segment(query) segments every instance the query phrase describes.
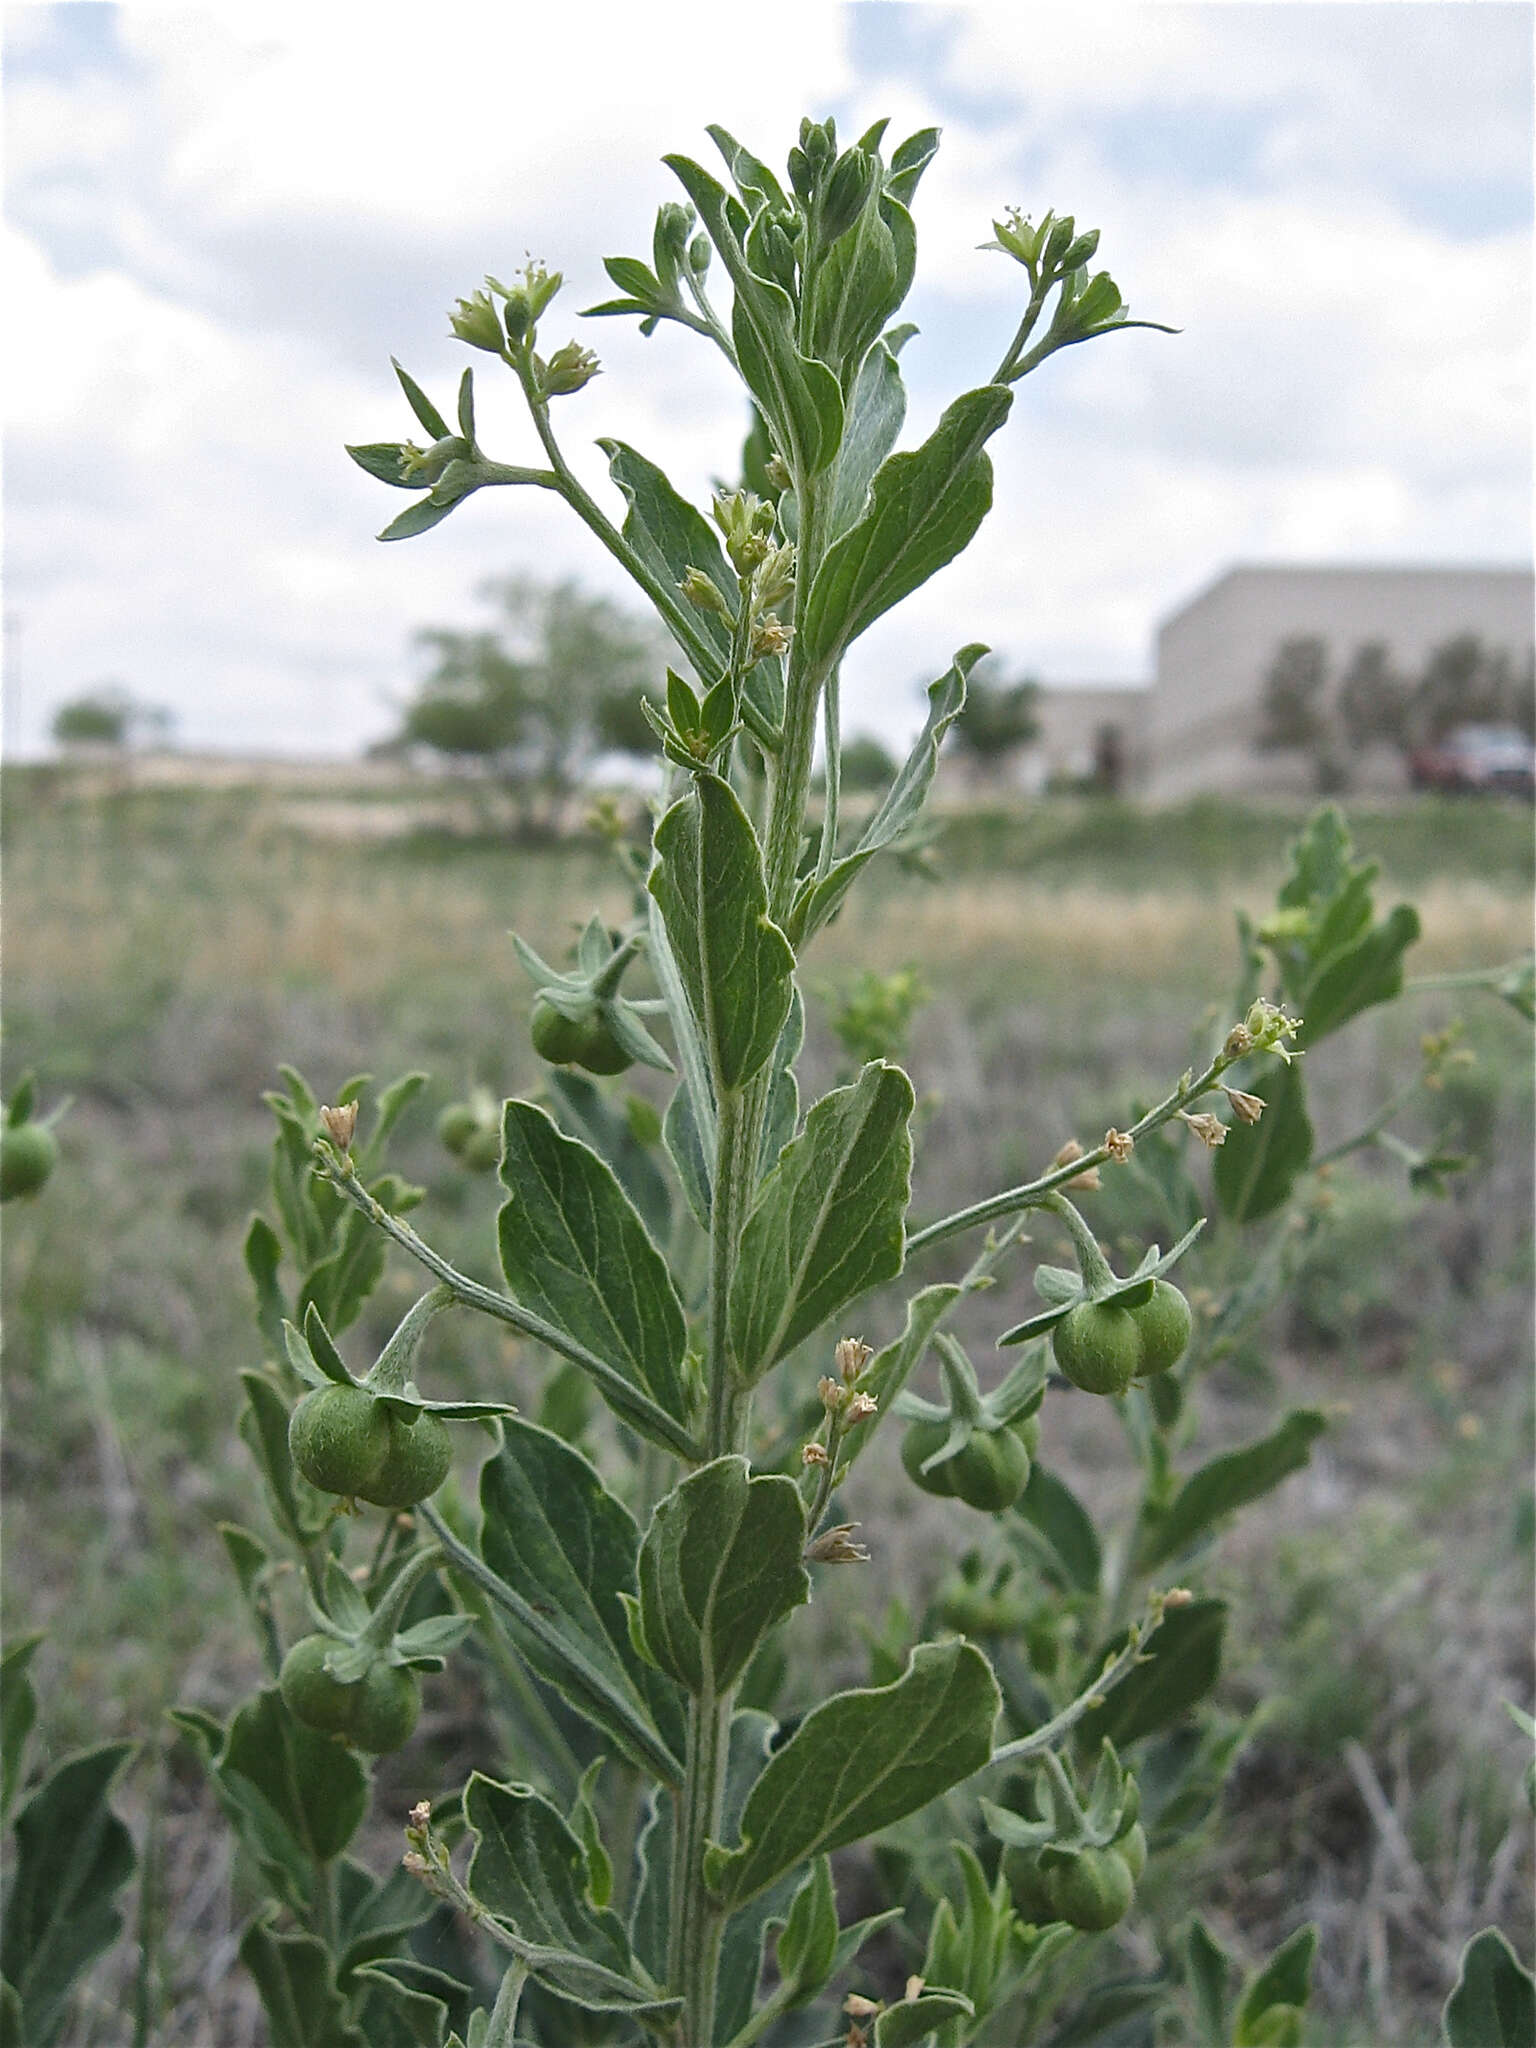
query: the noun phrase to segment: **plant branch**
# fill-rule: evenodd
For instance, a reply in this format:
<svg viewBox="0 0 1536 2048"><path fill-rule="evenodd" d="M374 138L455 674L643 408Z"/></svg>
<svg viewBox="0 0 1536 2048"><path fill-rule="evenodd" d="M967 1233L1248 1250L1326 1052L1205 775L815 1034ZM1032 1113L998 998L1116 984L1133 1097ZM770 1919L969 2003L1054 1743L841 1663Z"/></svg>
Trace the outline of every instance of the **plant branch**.
<svg viewBox="0 0 1536 2048"><path fill-rule="evenodd" d="M601 1698L607 1726L613 1717L623 1718L633 1755L663 1783L677 1785L679 1764L651 1726L609 1685L593 1672L579 1647L460 1540L438 1510L428 1501L415 1510L437 1538L452 1568L466 1575L497 1605L558 1658L567 1672L567 1685Z"/></svg>
<svg viewBox="0 0 1536 2048"><path fill-rule="evenodd" d="M908 1237L907 1250L910 1255L975 1226L1044 1205L1046 1197L1093 1168L1112 1159L1108 1145L1101 1144L1034 1180L1003 1192L929 1224ZM1123 1134L1133 1142L1166 1122L1213 1087L1219 1075L1235 1062L1220 1054L1200 1075L1178 1087Z"/></svg>
<svg viewBox="0 0 1536 2048"><path fill-rule="evenodd" d="M387 1211L363 1185L349 1162L343 1162L322 1139L315 1146L316 1165L337 1191L384 1233L444 1283L462 1305L479 1310L535 1339L582 1368L607 1391L620 1410L643 1416L656 1435L690 1465L702 1462L705 1454L684 1427L609 1364L570 1336L512 1299L476 1282L461 1273L396 1216Z"/></svg>

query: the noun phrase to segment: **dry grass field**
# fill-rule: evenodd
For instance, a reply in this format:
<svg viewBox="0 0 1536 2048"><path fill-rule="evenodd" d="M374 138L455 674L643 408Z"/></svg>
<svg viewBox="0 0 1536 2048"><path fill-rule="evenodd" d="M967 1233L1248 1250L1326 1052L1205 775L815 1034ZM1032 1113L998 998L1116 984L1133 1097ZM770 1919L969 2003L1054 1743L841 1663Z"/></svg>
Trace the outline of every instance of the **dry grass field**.
<svg viewBox="0 0 1536 2048"><path fill-rule="evenodd" d="M431 1134L436 1111L474 1081L508 1094L538 1088L511 928L552 958L594 907L622 916L627 886L610 853L585 839L541 848L312 829L335 798L269 788L85 793L42 775L13 775L5 788L5 1060L7 1083L34 1067L45 1106L73 1094L56 1181L5 1215L5 1627L49 1631L37 1664L45 1754L123 1731L146 1745L126 1795L136 1832L155 1814L161 1860L144 1936L167 2048L241 2048L262 2036L231 1956L244 1901L211 1801L162 1719L175 1701L223 1709L256 1668L214 1525L263 1515L235 1425L239 1368L258 1356L239 1244L263 1193L268 1135L261 1094L287 1059L327 1092L356 1069L435 1075L402 1136L401 1165L429 1189L422 1228L471 1269L491 1270L493 1186L453 1165ZM1201 1452L1259 1433L1282 1402L1330 1406L1336 1424L1311 1468L1241 1523L1213 1571L1238 1613L1224 1705L1270 1704L1229 1791L1229 1821L1147 1904L1169 1926L1196 1904L1235 1945L1255 1954L1309 1916L1321 1922L1317 2048L1429 2043L1460 1940L1495 1919L1530 1953L1531 1834L1518 1793L1523 1747L1500 1702L1531 1699L1531 1080L1529 1028L1491 995L1429 990L1353 1024L1315 1058L1313 1113L1328 1143L1358 1127L1416 1062L1419 1037L1460 1017L1471 1054L1408 1136L1445 1135L1472 1163L1444 1201L1413 1192L1385 1157L1339 1171L1324 1191L1331 1213L1261 1340L1211 1377ZM905 1052L922 1100L918 1215L1006 1184L1167 1086L1228 1002L1236 968L1232 913L1270 900L1296 819L1201 808L1155 818L1079 805L953 823L934 884L891 870L819 942L807 974L811 1076L824 1086L843 1061L828 1016L859 970L917 964L929 991ZM1409 973L1425 979L1508 960L1531 945L1530 813L1516 808L1427 805L1357 821L1357 837L1425 920ZM817 1653L853 1673L891 1595L918 1612L958 1545L942 1504L912 1496L887 1446L859 1503L877 1559L816 1607ZM1049 1420L1055 1461L1097 1505L1123 1493L1129 1472L1103 1404L1077 1401ZM423 1737L397 1766L454 1775L490 1738L472 1681L448 1676L431 1691ZM493 1335L462 1334L438 1361L446 1380L531 1393L535 1364ZM133 1944L99 1971L67 2048L117 2048ZM974 1307L977 1356L1025 1295ZM404 1271L383 1289L377 1322L410 1297ZM884 1336L895 1303L880 1301L866 1334Z"/></svg>

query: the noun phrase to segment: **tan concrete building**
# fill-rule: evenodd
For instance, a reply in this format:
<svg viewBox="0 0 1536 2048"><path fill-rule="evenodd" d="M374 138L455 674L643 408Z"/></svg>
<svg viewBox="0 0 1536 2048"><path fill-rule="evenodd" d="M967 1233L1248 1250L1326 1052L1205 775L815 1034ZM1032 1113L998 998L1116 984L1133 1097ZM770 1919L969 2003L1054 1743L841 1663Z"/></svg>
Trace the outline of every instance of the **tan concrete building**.
<svg viewBox="0 0 1536 2048"><path fill-rule="evenodd" d="M1315 635L1327 643L1335 678L1363 642L1384 642L1398 671L1412 676L1433 649L1456 636L1475 633L1489 649L1503 650L1517 670L1531 659L1536 592L1530 567L1235 566L1163 621L1156 635L1156 677L1147 697L1141 774L1131 786L1156 802L1200 793L1311 793L1313 764L1303 751L1261 752L1254 745L1260 722L1264 678L1283 640ZM1378 758L1366 760L1356 786L1403 786L1401 758L1384 749Z"/></svg>

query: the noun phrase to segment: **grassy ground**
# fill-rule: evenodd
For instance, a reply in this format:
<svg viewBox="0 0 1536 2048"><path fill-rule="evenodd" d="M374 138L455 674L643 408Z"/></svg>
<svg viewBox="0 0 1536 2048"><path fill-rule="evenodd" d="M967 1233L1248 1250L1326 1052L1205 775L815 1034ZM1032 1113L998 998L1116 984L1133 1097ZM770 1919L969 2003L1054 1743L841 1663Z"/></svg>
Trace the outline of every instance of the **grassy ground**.
<svg viewBox="0 0 1536 2048"><path fill-rule="evenodd" d="M508 1094L538 1086L511 927L552 957L593 906L622 915L625 884L603 850L315 836L270 792L150 793L76 801L66 785L14 776L6 787L6 1075L37 1068L46 1105L72 1092L61 1171L42 1199L5 1211L5 1627L50 1631L38 1664L46 1752L121 1731L151 1739L173 1701L223 1708L247 1687L254 1667L214 1526L262 1516L234 1425L238 1368L257 1359L239 1243L267 1171L262 1090L289 1059L327 1093L352 1071L425 1067L437 1078L406 1134L401 1164L429 1187L428 1231L464 1262L490 1270L491 1188L453 1168L430 1135L435 1110L475 1080ZM1337 1177L1334 1217L1261 1349L1216 1376L1201 1450L1259 1433L1279 1401L1318 1400L1345 1411L1310 1471L1240 1526L1218 1568L1240 1614L1228 1704L1275 1701L1232 1790L1236 1817L1185 1890L1159 1903L1173 1921L1197 1898L1230 1938L1255 1952L1310 1915L1323 1923L1318 2044L1429 2041L1459 1939L1497 1918L1528 1953L1529 1836L1514 1819L1521 1746L1498 1700L1530 1701L1530 1035L1493 999L1429 992L1354 1025L1309 1062L1316 1117L1330 1139L1358 1126L1414 1061L1419 1036L1461 1014L1477 1063L1451 1075L1440 1118L1476 1167L1444 1203L1413 1195L1387 1170ZM1233 909L1269 900L1297 819L1202 804L1175 814L1064 804L951 821L937 886L891 871L819 942L808 971L813 1077L824 1086L841 1063L827 1011L861 968L917 963L934 997L914 1024L908 1061L924 1102L918 1213L932 1213L1037 1169L1074 1130L1089 1139L1179 1072L1234 980ZM1357 839L1425 915L1410 972L1425 977L1510 958L1531 941L1530 813L1493 806L1428 804L1357 819ZM176 1759L166 1767L168 2043L245 2040L249 2008L225 1987L239 1901L196 1775ZM856 1622L897 1587L916 1609L955 1547L945 1509L911 1499L886 1455L861 1502L878 1561L816 1610L828 1651L855 1671ZM1102 1499L1125 1468L1097 1403L1076 1402L1051 1422L1054 1460ZM466 1335L441 1367L467 1389L525 1381L529 1367L497 1340ZM445 1687L428 1720L450 1749L466 1706ZM379 1308L377 1335L412 1291L404 1272ZM132 1786L142 1814L153 1776L146 1762Z"/></svg>

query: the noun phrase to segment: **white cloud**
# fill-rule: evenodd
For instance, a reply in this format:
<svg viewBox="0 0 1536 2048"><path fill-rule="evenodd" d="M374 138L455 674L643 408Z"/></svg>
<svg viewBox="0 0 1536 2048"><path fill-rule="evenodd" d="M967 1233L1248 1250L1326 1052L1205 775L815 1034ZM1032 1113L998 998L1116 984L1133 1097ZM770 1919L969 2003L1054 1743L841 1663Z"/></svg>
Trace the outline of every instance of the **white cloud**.
<svg viewBox="0 0 1536 2048"><path fill-rule="evenodd" d="M466 618L476 582L519 563L618 592L619 574L563 509L536 493L488 492L424 540L382 549L368 537L403 501L346 464L338 444L409 430L386 364L391 348L443 400L466 358L444 333L450 298L531 248L568 268L571 311L603 293L600 254L644 249L672 147L710 160L709 119L778 157L800 113L835 106L850 131L889 111L895 136L938 119L946 145L923 188L911 431L922 431L953 390L988 373L1020 308L1019 272L975 247L1004 201L1066 204L1105 230L1101 253L1138 311L1178 322L1181 339L1132 334L1066 355L1024 386L999 449L998 511L971 554L870 637L849 668L852 715L898 733L916 716L910 688L968 638L991 637L1015 664L1070 678L1142 675L1157 615L1236 556L1516 557L1528 544L1528 236L1515 204L1529 174L1520 7L790 7L760 19L672 0L665 7L594 14L486 6L117 10L116 43L61 59L51 10L19 9L10 33L11 303L29 310L11 329L9 606L22 620L26 737L39 739L51 704L106 674L179 707L188 740L343 749L383 730L411 675L414 626ZM634 440L697 498L734 458L743 411L721 365L684 336L611 322L587 331L606 373L561 414L572 461L605 494L599 432ZM482 438L510 460L532 453L506 375L481 358ZM1482 193L1492 226L1454 217Z"/></svg>

